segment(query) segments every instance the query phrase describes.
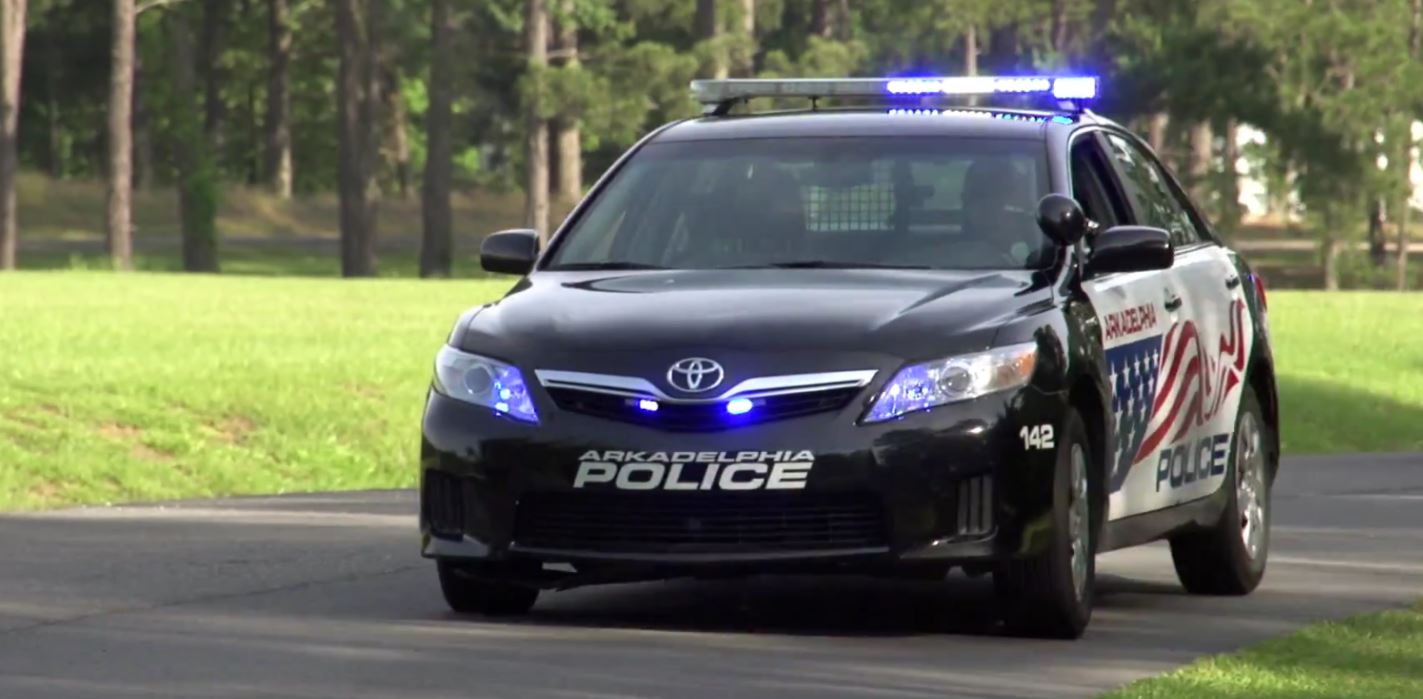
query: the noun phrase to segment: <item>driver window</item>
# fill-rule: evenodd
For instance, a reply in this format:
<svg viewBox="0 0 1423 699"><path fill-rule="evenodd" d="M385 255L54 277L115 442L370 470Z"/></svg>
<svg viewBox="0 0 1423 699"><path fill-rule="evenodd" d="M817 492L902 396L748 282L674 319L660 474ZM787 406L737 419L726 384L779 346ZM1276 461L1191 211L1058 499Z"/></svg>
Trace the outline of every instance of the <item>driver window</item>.
<svg viewBox="0 0 1423 699"><path fill-rule="evenodd" d="M1102 230L1127 222L1124 207L1111 188L1107 163L1095 136L1089 136L1078 141L1072 148L1070 165L1072 180L1073 194L1089 219L1099 224Z"/></svg>

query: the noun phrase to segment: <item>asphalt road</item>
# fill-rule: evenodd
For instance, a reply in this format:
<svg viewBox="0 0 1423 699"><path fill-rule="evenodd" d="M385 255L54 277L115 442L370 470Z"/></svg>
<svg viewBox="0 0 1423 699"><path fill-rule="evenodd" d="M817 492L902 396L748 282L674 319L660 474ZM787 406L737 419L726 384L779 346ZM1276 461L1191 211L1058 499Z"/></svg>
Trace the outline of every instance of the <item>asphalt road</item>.
<svg viewBox="0 0 1423 699"><path fill-rule="evenodd" d="M852 579L756 579L745 581L686 581L593 588L545 596L527 621L492 623L447 614L430 565L416 557L412 493L390 492L242 499L0 517L0 696L5 699L161 697L422 698L485 697L594 698L631 697L1080 697L1298 627L1308 621L1399 605L1423 595L1423 455L1288 459L1277 489L1272 561L1263 587L1249 598L1196 598L1179 591L1165 548L1159 545L1106 555L1100 565L1100 604L1087 638L1077 642L1030 641L997 636L990 621L990 591L984 580L952 579L946 583L898 583Z"/></svg>

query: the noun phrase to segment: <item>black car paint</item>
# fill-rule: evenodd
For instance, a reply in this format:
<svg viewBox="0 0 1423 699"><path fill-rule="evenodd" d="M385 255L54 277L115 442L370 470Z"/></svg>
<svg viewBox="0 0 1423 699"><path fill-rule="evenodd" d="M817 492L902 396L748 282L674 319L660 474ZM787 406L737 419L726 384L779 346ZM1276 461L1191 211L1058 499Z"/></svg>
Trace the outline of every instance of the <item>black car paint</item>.
<svg viewBox="0 0 1423 699"><path fill-rule="evenodd" d="M1018 432L1024 425L1059 424L1066 410L1078 410L1089 428L1096 467L1104 469L1113 426L1098 315L1081 287L1087 260L1085 245L1062 248L1051 270L1019 272L884 270L703 270L568 272L542 270L542 261L501 300L463 315L448 340L455 347L519 365L528 380L542 422L533 426L430 392L423 423L421 473L439 471L472 482L467 505L474 509L463 537L436 536L422 511L423 553L430 557L473 561L528 560L625 565L620 574L633 578L670 576L711 568L746 571L832 563L857 570L911 566L919 562L972 564L1041 551L1051 502L1052 451L1026 451ZM579 454L588 449L684 450L810 449L817 457L807 490L866 489L885 500L891 536L883 550L700 554L530 550L512 539L515 506L524 492L570 489ZM728 368L727 384L752 376L858 369L876 369L875 379L843 410L713 433L677 433L559 411L532 376L535 369L577 370L654 378L678 358L713 355ZM643 139L609 170L559 230L566 230L640 144L659 138L772 138L785 135L905 134L930 136L948 127L986 137L1021 137L1028 131L1045 141L1053 192L1070 192L1066 153L1075 134L1097 130L1127 133L1098 118L1067 124L946 120L941 127L920 119L888 124L881 113L702 120L664 127ZM910 363L1028 341L1039 345L1039 365L1030 386L867 425L860 421L872 398L899 368ZM1098 541L1101 550L1139 543L1217 521L1225 502L1225 489L1189 504L1110 523ZM996 477L994 532L967 541L948 536L942 498L953 482L986 472ZM1269 340L1259 321L1246 380L1258 388L1272 428L1278 423ZM1254 284L1243 284L1253 318L1265 318ZM1242 279L1254 279L1246 262L1235 256ZM1101 474L1094 500L1105 505ZM557 234L541 261L560 243Z"/></svg>

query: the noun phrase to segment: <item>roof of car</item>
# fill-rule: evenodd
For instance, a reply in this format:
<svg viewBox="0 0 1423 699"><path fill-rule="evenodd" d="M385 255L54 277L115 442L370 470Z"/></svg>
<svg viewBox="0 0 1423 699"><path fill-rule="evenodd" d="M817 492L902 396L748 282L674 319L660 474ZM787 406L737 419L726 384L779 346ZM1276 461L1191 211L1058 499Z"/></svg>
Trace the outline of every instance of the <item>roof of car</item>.
<svg viewBox="0 0 1423 699"><path fill-rule="evenodd" d="M932 110L879 109L813 110L696 118L677 123L657 135L655 142L764 138L873 136L945 136L1016 139L1042 139L1050 129L1066 129L1077 123L1092 120L1091 115L1050 112L978 109Z"/></svg>

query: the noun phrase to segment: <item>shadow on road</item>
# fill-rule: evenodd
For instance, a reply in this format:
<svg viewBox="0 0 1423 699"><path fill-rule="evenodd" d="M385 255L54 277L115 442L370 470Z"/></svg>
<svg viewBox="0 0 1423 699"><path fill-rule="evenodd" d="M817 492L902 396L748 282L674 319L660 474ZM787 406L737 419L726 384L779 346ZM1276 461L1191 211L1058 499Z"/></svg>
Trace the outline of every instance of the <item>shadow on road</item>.
<svg viewBox="0 0 1423 699"><path fill-rule="evenodd" d="M684 580L585 589L572 598L561 593L546 594L529 617L499 620L516 625L702 632L769 633L794 636L875 637L935 635L1004 636L990 577L970 578L957 573L942 581L918 581L853 577L815 578L788 576L714 580ZM1131 598L1135 595L1185 595L1179 585L1098 575L1098 610L1147 607L1152 602ZM444 617L451 620L489 621L480 617L464 617L450 613Z"/></svg>

